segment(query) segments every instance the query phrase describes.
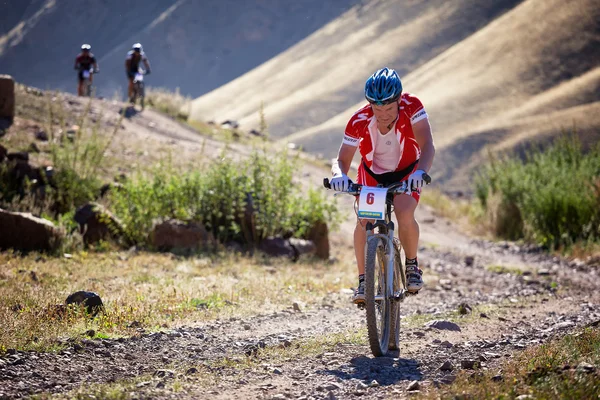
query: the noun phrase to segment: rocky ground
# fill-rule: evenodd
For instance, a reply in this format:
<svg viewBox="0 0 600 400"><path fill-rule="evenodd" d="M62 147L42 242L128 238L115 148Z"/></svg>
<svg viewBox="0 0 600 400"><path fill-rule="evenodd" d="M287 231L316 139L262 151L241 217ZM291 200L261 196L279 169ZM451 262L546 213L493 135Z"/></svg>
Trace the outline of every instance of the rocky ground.
<svg viewBox="0 0 600 400"><path fill-rule="evenodd" d="M170 331L148 332L140 329L138 335L129 338L84 340L80 342L62 341L66 348L56 353L19 352L11 350L0 359L0 398L18 398L37 393L69 394L73 390L84 390L91 383L112 383L128 379L132 398L281 398L316 399L351 398L364 395L374 398L394 398L432 385L439 386L453 381L458 370L480 366L497 372L498 380L502 377L501 364L519 351L588 324L599 324L600 308L596 270L582 262L568 263L513 245L471 241L474 259L449 250L423 248L421 260L429 267L428 285L419 295L410 298L402 304L403 324L400 353L381 358L373 358L364 339L364 313L349 304L350 289L324 297L321 308L305 309L298 305L277 313L249 318L220 320L197 326L184 326ZM484 268L494 262L498 265L517 258L529 266L531 270L500 272L499 268ZM435 320L454 321L460 330L436 329ZM456 311L462 303L467 315L461 316Z"/></svg>

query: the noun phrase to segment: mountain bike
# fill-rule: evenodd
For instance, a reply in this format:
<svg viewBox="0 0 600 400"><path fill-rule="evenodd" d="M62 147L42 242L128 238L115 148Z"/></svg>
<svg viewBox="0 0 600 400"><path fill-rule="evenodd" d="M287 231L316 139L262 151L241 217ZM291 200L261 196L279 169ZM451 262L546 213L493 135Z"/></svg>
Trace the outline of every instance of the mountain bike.
<svg viewBox="0 0 600 400"><path fill-rule="evenodd" d="M357 214L358 218L368 220L366 225L365 266L365 303L358 306L365 309L369 343L372 354L377 357L386 355L389 350L399 350L400 318L400 304L405 298L413 293L408 292L405 272L401 257L401 244L394 236L394 223L391 219L393 208L394 195L407 192L407 182L403 181L386 187L380 185L372 187L351 183L348 190L340 193L359 197ZM323 183L326 188L331 189L329 179L325 178ZM423 179L428 185L431 181L429 175L424 174Z"/></svg>
<svg viewBox="0 0 600 400"><path fill-rule="evenodd" d="M87 70L84 69L82 72L83 84L83 92L84 96L88 97L92 96L92 89L91 75L95 73L94 68Z"/></svg>
<svg viewBox="0 0 600 400"><path fill-rule="evenodd" d="M146 71L140 68L134 77L133 82L133 94L130 100L130 104L134 105L139 98L140 104L142 111L144 108L145 95L144 80L144 75L146 75Z"/></svg>

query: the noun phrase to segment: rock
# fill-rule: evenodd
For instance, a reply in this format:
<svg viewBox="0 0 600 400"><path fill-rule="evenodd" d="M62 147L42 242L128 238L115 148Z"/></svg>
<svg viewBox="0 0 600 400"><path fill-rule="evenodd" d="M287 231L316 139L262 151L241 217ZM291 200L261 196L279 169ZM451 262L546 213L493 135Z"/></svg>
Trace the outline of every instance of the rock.
<svg viewBox="0 0 600 400"><path fill-rule="evenodd" d="M478 361L470 359L466 359L468 360L461 360L461 368L471 370L476 368L477 366L478 368L479 363Z"/></svg>
<svg viewBox="0 0 600 400"><path fill-rule="evenodd" d="M438 368L442 371L451 371L455 368L454 367L451 361L448 360L446 361Z"/></svg>
<svg viewBox="0 0 600 400"><path fill-rule="evenodd" d="M591 373L595 372L596 368L594 365L588 363L582 362L581 363L577 365L577 371L587 373Z"/></svg>
<svg viewBox="0 0 600 400"><path fill-rule="evenodd" d="M327 400L337 400L337 398L332 391L330 391L327 396Z"/></svg>
<svg viewBox="0 0 600 400"><path fill-rule="evenodd" d="M335 382L328 382L324 384L320 387L325 391L332 391L342 389L342 386L339 384Z"/></svg>
<svg viewBox="0 0 600 400"><path fill-rule="evenodd" d="M186 375L190 375L195 374L198 372L198 369L194 367L190 367L192 368L187 369L185 373Z"/></svg>
<svg viewBox="0 0 600 400"><path fill-rule="evenodd" d="M96 203L90 202L78 208L74 216L74 220L79 224L80 229L85 245L93 244L103 240L111 239L117 241L123 238L124 230L122 223L111 213L101 205Z"/></svg>
<svg viewBox="0 0 600 400"><path fill-rule="evenodd" d="M550 270L542 268L537 271L538 276L547 276L551 274Z"/></svg>
<svg viewBox="0 0 600 400"><path fill-rule="evenodd" d="M92 316L96 316L98 312L103 310L103 303L100 297L97 293L86 291L80 291L73 293L67 297L66 302L67 305L73 304L76 305L82 305L86 307L86 312Z"/></svg>
<svg viewBox="0 0 600 400"><path fill-rule="evenodd" d="M380 385L377 380L372 380L370 384L369 383L369 387L379 387Z"/></svg>
<svg viewBox="0 0 600 400"><path fill-rule="evenodd" d="M426 327L440 330L461 331L461 328L455 323L449 321L441 320L434 320L425 324Z"/></svg>
<svg viewBox="0 0 600 400"><path fill-rule="evenodd" d="M440 346L446 348L452 348L453 346L454 345L450 342L448 341L444 341L440 343Z"/></svg>
<svg viewBox="0 0 600 400"><path fill-rule="evenodd" d="M6 158L10 161L23 161L28 162L29 160L29 153L25 151L9 153L8 153Z"/></svg>
<svg viewBox="0 0 600 400"><path fill-rule="evenodd" d="M420 389L420 382L415 380L410 383L407 388L407 391L416 391Z"/></svg>
<svg viewBox="0 0 600 400"><path fill-rule="evenodd" d="M99 195L99 199L104 197L111 192L120 190L124 188L124 184L117 182L110 182L101 186Z"/></svg>
<svg viewBox="0 0 600 400"><path fill-rule="evenodd" d="M298 302L294 302L293 305L293 310L296 312L302 312L302 309L299 303Z"/></svg>
<svg viewBox="0 0 600 400"><path fill-rule="evenodd" d="M40 153L40 150L36 143L32 142L28 147L27 151L30 153Z"/></svg>
<svg viewBox="0 0 600 400"><path fill-rule="evenodd" d="M472 309L470 305L466 303L460 303L458 307L458 311L460 315L464 315L468 314L472 312Z"/></svg>
<svg viewBox="0 0 600 400"><path fill-rule="evenodd" d="M174 250L193 251L213 246L215 242L212 234L205 229L204 225L198 222L190 222L186 223L175 219L170 219L155 225L150 235L150 242L152 246L160 251L170 251Z"/></svg>
<svg viewBox="0 0 600 400"><path fill-rule="evenodd" d="M480 313L480 318L484 318L489 319L489 316L488 315L484 313Z"/></svg>
<svg viewBox="0 0 600 400"><path fill-rule="evenodd" d="M363 390L368 388L369 386L363 382L362 381L358 381L356 386L356 390Z"/></svg>
<svg viewBox="0 0 600 400"><path fill-rule="evenodd" d="M156 377L161 378L170 378L174 377L175 373L173 372L175 371L163 369L158 369L160 370L156 370L153 375Z"/></svg>
<svg viewBox="0 0 600 400"><path fill-rule="evenodd" d="M315 254L317 257L326 260L328 260L330 256L330 246L328 236L328 226L326 222L322 221L317 221L309 228L307 233L306 238L314 243L316 247Z"/></svg>
<svg viewBox="0 0 600 400"><path fill-rule="evenodd" d="M49 137L46 131L42 130L40 130L35 133L35 138L38 140L45 142L49 140Z"/></svg>
<svg viewBox="0 0 600 400"><path fill-rule="evenodd" d="M8 151L4 146L0 145L0 163L2 163L7 157Z"/></svg>
<svg viewBox="0 0 600 400"><path fill-rule="evenodd" d="M15 114L15 84L14 80L11 76L7 75L0 75L0 118L5 118L11 121L11 123L14 118Z"/></svg>
<svg viewBox="0 0 600 400"><path fill-rule="evenodd" d="M445 384L451 384L455 381L457 376L454 374L448 374L441 378L441 382Z"/></svg>
<svg viewBox="0 0 600 400"><path fill-rule="evenodd" d="M35 217L29 213L10 212L0 208L0 250L13 249L26 252L31 251L56 251L60 246L64 237L63 232L56 227L52 222L44 219Z"/></svg>
<svg viewBox="0 0 600 400"><path fill-rule="evenodd" d="M504 379L502 375L500 374L496 374L498 375L495 375L490 379L495 382L499 382L503 380Z"/></svg>
<svg viewBox="0 0 600 400"><path fill-rule="evenodd" d="M311 255L316 253L316 246L313 241L302 239L294 238L290 238L289 241L291 246L294 248L297 255L299 257L303 255Z"/></svg>
<svg viewBox="0 0 600 400"><path fill-rule="evenodd" d="M469 267L473 266L474 264L475 259L474 256L466 256L464 260L466 266Z"/></svg>
<svg viewBox="0 0 600 400"><path fill-rule="evenodd" d="M270 256L275 257L288 257L294 260L298 258L296 251L292 245L290 244L289 240L279 237L271 237L266 238L262 240L259 246L259 250Z"/></svg>
<svg viewBox="0 0 600 400"><path fill-rule="evenodd" d="M263 136L261 132L255 129L253 129L249 131L250 134L256 136Z"/></svg>
<svg viewBox="0 0 600 400"><path fill-rule="evenodd" d="M221 123L221 127L226 128L236 129L239 127L239 123L237 121L233 120L227 120Z"/></svg>
<svg viewBox="0 0 600 400"><path fill-rule="evenodd" d="M515 400L526 400L533 399L535 398L531 395L527 394L523 394L516 397Z"/></svg>

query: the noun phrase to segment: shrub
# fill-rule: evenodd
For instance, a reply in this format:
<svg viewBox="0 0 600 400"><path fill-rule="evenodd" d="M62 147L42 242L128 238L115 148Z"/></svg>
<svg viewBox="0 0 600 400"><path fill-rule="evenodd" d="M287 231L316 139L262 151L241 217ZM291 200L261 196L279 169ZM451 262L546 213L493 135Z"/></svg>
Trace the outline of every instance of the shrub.
<svg viewBox="0 0 600 400"><path fill-rule="evenodd" d="M578 242L600 242L600 146L585 154L575 135L563 135L543 151L539 149L530 150L523 159L511 158L493 159L476 180L476 195L485 209L498 235L510 239L527 239L552 249L569 247Z"/></svg>
<svg viewBox="0 0 600 400"><path fill-rule="evenodd" d="M221 242L235 241L252 244L267 236L276 235L305 235L309 226L318 220L331 221L337 211L335 206L327 202L324 196L309 189L307 197L299 185L293 182L293 174L297 169L297 159L291 159L285 151L276 154L255 150L249 159L244 161L234 161L226 157L221 158L204 167L202 175L198 171L178 173L168 163L159 165L149 177L141 174L125 184L122 190L111 192L110 199L112 209L125 225L128 237L138 244L148 244L148 235L155 220L170 218L199 221ZM245 220L252 218L252 233L245 232Z"/></svg>
<svg viewBox="0 0 600 400"><path fill-rule="evenodd" d="M146 87L146 98L147 104L151 106L157 110L177 119L186 121L189 116L191 104L191 98L187 96L181 95L179 88L176 88L175 92L173 92L163 88L158 88Z"/></svg>

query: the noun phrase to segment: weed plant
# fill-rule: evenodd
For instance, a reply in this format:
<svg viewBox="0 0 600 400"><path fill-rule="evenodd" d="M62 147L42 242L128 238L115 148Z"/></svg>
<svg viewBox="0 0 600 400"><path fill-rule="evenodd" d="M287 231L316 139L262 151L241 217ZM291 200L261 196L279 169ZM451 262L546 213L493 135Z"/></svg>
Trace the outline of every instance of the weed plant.
<svg viewBox="0 0 600 400"><path fill-rule="evenodd" d="M551 249L568 248L578 243L591 243L600 241L600 146L585 154L575 135L564 135L555 141L545 150L537 149L529 150L524 159L512 158L493 158L476 181L476 195L481 204L486 210L497 235L511 240L522 239L537 243Z"/></svg>

